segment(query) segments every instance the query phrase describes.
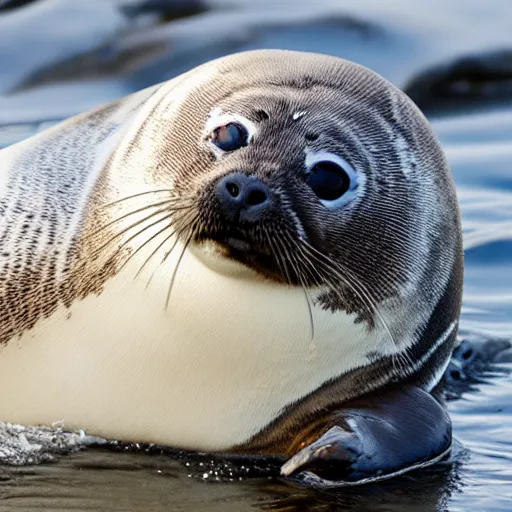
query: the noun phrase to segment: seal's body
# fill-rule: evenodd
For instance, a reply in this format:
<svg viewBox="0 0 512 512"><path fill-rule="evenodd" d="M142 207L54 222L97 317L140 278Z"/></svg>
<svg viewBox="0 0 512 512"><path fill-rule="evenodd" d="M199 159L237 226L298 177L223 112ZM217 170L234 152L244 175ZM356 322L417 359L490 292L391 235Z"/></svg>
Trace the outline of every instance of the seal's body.
<svg viewBox="0 0 512 512"><path fill-rule="evenodd" d="M401 420L418 406L424 409L419 422L437 422L432 432L426 424L424 449L412 454L404 437L392 456L376 453L372 460L391 467L357 467L353 480L364 481L375 473L390 474L435 458L449 447L449 422L440 406L430 395L448 363L457 329L462 287L461 229L454 188L444 156L425 119L405 95L367 69L333 57L282 51L255 51L223 58L98 110L72 119L0 153L0 419L33 425L61 421L69 428L82 428L95 435L130 441L147 441L185 449L289 457L298 452L282 469L286 475L308 468L328 478L323 462L348 462L347 443L352 443L352 454L367 451L359 441L370 434L383 441L383 434L356 426L372 415L388 415L405 436L418 433L418 424ZM325 438L339 450L323 451Z"/></svg>

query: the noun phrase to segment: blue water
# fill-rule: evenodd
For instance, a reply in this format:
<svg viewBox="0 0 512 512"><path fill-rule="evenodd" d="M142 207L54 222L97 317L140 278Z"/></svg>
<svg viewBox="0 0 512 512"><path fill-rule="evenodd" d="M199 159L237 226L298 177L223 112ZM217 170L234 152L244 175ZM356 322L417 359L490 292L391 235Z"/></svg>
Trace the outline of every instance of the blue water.
<svg viewBox="0 0 512 512"><path fill-rule="evenodd" d="M153 13L125 16L118 5L144 3L136 0L40 0L22 8L0 12L0 147L16 142L68 116L171 77L212 58L239 50L274 47L325 52L354 60L373 69L409 92L428 116L447 153L457 185L462 211L466 250L465 290L461 326L468 339L478 334L484 341L495 337L512 338L512 3L506 0L466 1L379 0L275 1L270 2L210 0L208 9L189 17ZM503 363L487 370L474 385L466 387L460 397L449 402L456 441L453 460L430 470L405 476L382 485L328 494L293 488L279 481L257 478L231 482L217 482L206 461L203 466L185 466L164 456L87 452L64 458L58 464L0 471L0 510L298 510L391 510L510 511L512 507L512 366Z"/></svg>

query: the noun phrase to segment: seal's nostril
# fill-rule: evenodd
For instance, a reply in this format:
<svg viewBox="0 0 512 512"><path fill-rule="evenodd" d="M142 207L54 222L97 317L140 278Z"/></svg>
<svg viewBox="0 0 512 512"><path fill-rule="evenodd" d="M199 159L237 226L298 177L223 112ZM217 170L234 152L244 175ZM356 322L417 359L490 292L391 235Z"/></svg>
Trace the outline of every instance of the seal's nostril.
<svg viewBox="0 0 512 512"><path fill-rule="evenodd" d="M272 194L268 186L259 179L253 176L243 174L239 172L234 172L221 178L217 183L215 191L217 196L222 214L227 221L238 223L247 223L259 221L265 216L272 207Z"/></svg>
<svg viewBox="0 0 512 512"><path fill-rule="evenodd" d="M240 189L239 185L234 182L230 181L231 182L226 183L226 188L228 192L233 198L237 198L238 197L240 193Z"/></svg>
<svg viewBox="0 0 512 512"><path fill-rule="evenodd" d="M249 206L256 206L263 203L268 199L268 195L267 194L264 190L258 189L254 189L249 192L249 193L246 200L246 204Z"/></svg>

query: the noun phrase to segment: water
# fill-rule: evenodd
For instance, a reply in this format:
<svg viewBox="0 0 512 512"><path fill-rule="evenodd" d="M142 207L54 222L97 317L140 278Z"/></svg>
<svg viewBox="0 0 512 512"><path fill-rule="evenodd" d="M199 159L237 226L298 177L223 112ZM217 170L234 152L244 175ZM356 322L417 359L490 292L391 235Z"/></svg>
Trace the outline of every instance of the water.
<svg viewBox="0 0 512 512"><path fill-rule="evenodd" d="M397 0L390 2L371 0L270 2L213 0L202 13L196 3L128 0L39 0L21 8L0 13L0 148L28 136L65 117L168 78L212 58L243 49L273 47L319 51L349 58L372 68L409 92L429 117L446 150L458 188L466 243L466 268L464 302L461 325L469 341L479 336L488 350L491 337L512 338L512 22L512 4L505 0L433 2ZM0 510L218 511L277 510L510 511L512 503L512 367L504 363L487 370L471 385L464 381L449 404L456 442L452 460L427 471L406 475L386 483L333 493L320 493L265 478L230 477L230 469L202 461L176 461L165 455L89 451L62 458L59 463L34 467L0 468ZM189 17L178 17L180 7L162 16L154 11L136 16L137 4L179 5L199 12ZM248 476L257 474L257 468L246 468Z"/></svg>

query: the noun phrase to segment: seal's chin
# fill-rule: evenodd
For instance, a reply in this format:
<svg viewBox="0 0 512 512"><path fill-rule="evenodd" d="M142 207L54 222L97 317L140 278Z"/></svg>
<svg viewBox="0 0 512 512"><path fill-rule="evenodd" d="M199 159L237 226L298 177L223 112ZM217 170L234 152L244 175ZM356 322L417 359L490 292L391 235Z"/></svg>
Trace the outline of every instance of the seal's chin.
<svg viewBox="0 0 512 512"><path fill-rule="evenodd" d="M258 245L242 233L230 232L225 234L203 235L194 241L192 249L202 262L214 270L220 273L239 276L244 273L239 267L245 268L252 274L258 274L274 281L282 282L286 280L278 270L273 256L269 250Z"/></svg>

